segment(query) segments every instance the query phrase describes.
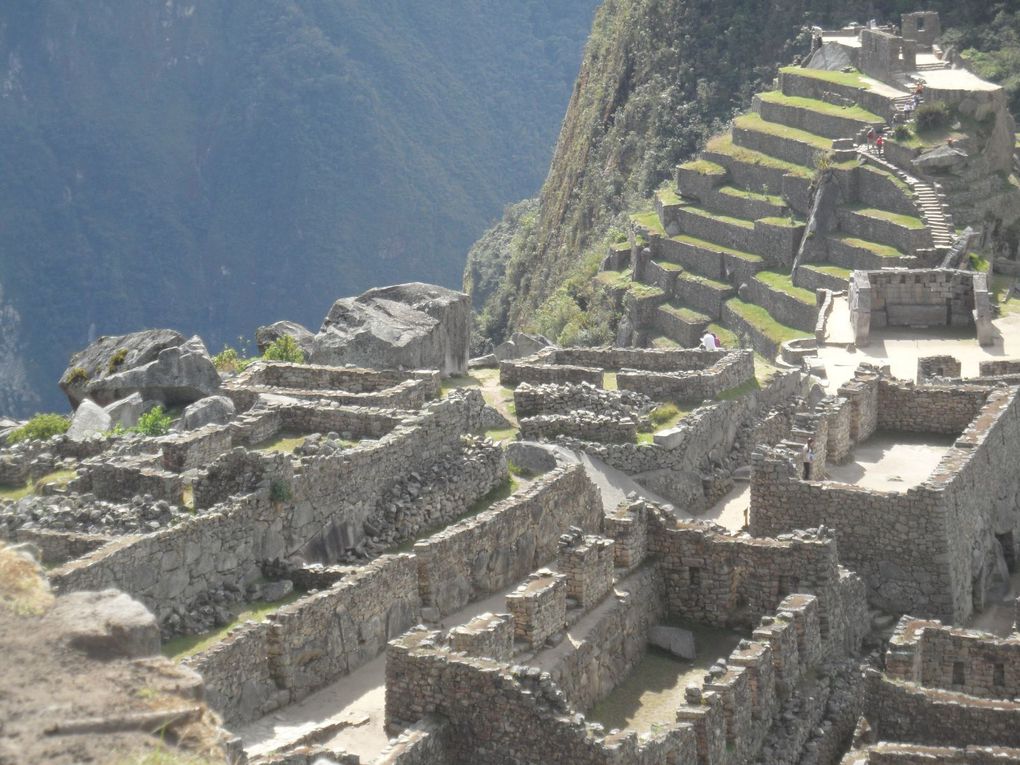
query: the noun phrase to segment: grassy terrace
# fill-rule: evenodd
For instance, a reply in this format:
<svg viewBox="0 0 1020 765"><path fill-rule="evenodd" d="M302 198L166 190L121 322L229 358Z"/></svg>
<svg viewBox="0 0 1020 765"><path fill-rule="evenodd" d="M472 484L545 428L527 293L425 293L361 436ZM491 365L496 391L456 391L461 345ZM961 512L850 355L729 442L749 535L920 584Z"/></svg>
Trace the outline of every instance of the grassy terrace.
<svg viewBox="0 0 1020 765"><path fill-rule="evenodd" d="M653 210L645 212L630 215L634 222L646 228L653 233L657 233L665 237L666 233L656 211Z"/></svg>
<svg viewBox="0 0 1020 765"><path fill-rule="evenodd" d="M793 228L799 226L805 225L804 221L799 220L793 217L766 217L760 219L763 223L774 226Z"/></svg>
<svg viewBox="0 0 1020 765"><path fill-rule="evenodd" d="M921 219L917 217L899 214L875 208L859 207L852 207L853 212L859 215L875 219L882 220L913 230L925 229L925 225Z"/></svg>
<svg viewBox="0 0 1020 765"><path fill-rule="evenodd" d="M625 288L629 286L631 282L631 269L627 269L622 271L615 271L609 270L597 272L595 280L607 288Z"/></svg>
<svg viewBox="0 0 1020 765"><path fill-rule="evenodd" d="M775 320L763 307L742 301L738 298L731 298L726 303L735 313L773 342L780 343L794 339L809 337L809 334L786 326Z"/></svg>
<svg viewBox="0 0 1020 765"><path fill-rule="evenodd" d="M762 262L761 256L755 254L744 252L723 246L711 242L686 235L671 236L671 240L680 243L688 244L695 247L736 257L752 263Z"/></svg>
<svg viewBox="0 0 1020 765"><path fill-rule="evenodd" d="M670 186L666 186L659 189L655 192L656 199L663 205L678 205L682 204L682 201L674 188Z"/></svg>
<svg viewBox="0 0 1020 765"><path fill-rule="evenodd" d="M792 282L791 276L774 272L762 271L755 274L755 279L765 285L775 290L786 294L800 302L813 306L816 302L814 293L806 289L795 286Z"/></svg>
<svg viewBox="0 0 1020 765"><path fill-rule="evenodd" d="M812 264L805 264L804 268L835 277L848 280L852 273L851 269L836 266Z"/></svg>
<svg viewBox="0 0 1020 765"><path fill-rule="evenodd" d="M831 150L832 146L832 139L778 123L766 121L756 113L742 114L734 120L734 127L765 134L806 144L823 151Z"/></svg>
<svg viewBox="0 0 1020 765"><path fill-rule="evenodd" d="M35 493L42 494L42 488L47 485L64 486L76 477L76 472L72 470L58 470L43 476L34 482L28 481L25 485L18 487L0 487L0 500L8 500L15 501Z"/></svg>
<svg viewBox="0 0 1020 765"><path fill-rule="evenodd" d="M651 347L656 349L671 350L682 348L680 344L670 338L663 336L659 336L652 339L651 343Z"/></svg>
<svg viewBox="0 0 1020 765"><path fill-rule="evenodd" d="M680 209L697 216L714 219L734 226L750 230L754 229L754 222L749 220L729 216L709 211L703 208L691 205L683 205Z"/></svg>
<svg viewBox="0 0 1020 765"><path fill-rule="evenodd" d="M885 124L885 119L858 106L844 107L813 99L786 95L778 91L771 91L758 95L764 102L802 109L830 116L846 118L866 123Z"/></svg>
<svg viewBox="0 0 1020 765"><path fill-rule="evenodd" d="M693 323L709 322L709 317L689 308L670 303L660 306L660 310L673 315L685 322Z"/></svg>
<svg viewBox="0 0 1020 765"><path fill-rule="evenodd" d="M783 74L820 80L831 83L861 89L867 89L869 84L859 72L841 72L802 68L797 66L786 66L778 70Z"/></svg>
<svg viewBox="0 0 1020 765"><path fill-rule="evenodd" d="M715 280L696 274L685 272L679 276L680 280L697 283L717 291L728 291L733 289L733 286L727 283Z"/></svg>
<svg viewBox="0 0 1020 765"><path fill-rule="evenodd" d="M770 204L782 207L786 206L786 202L782 196L764 193L759 193L727 185L719 188L718 192L727 196L742 199L747 199Z"/></svg>
<svg viewBox="0 0 1020 765"><path fill-rule="evenodd" d="M656 286L637 282L632 282L627 291L636 299L648 299L663 298L665 294L662 289Z"/></svg>
<svg viewBox="0 0 1020 765"><path fill-rule="evenodd" d="M684 271L683 267L678 264L674 263L670 261L660 261L656 260L655 262L657 266L666 271L677 272Z"/></svg>
<svg viewBox="0 0 1020 765"><path fill-rule="evenodd" d="M727 172L726 168L713 162L703 159L697 159L681 164L679 168L703 175L725 176Z"/></svg>
<svg viewBox="0 0 1020 765"><path fill-rule="evenodd" d="M871 173L885 178L893 183L905 196L910 197L913 192L907 183L892 173L885 170L881 169L866 164L858 166L861 171Z"/></svg>
<svg viewBox="0 0 1020 765"><path fill-rule="evenodd" d="M721 155L729 157L735 161L760 167L770 168L797 176L809 179L813 177L814 171L810 168L781 160L766 154L735 145L730 134L729 133L710 139L706 146L706 150Z"/></svg>
<svg viewBox="0 0 1020 765"><path fill-rule="evenodd" d="M904 257L904 253L893 247L886 245L852 237L834 237L839 241L848 246L867 250L880 257L884 257L897 258Z"/></svg>

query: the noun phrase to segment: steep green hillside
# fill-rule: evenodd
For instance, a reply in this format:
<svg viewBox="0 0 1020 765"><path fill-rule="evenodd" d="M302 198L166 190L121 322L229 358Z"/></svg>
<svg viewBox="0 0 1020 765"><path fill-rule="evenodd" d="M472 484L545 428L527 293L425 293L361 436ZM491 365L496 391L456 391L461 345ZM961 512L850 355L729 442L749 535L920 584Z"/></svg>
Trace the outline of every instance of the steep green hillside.
<svg viewBox="0 0 1020 765"><path fill-rule="evenodd" d="M392 0L261 0L252 3L100 0L42 0L4 4L0 20L0 414L59 404L56 379L70 352L94 336L163 325L203 334L212 350L265 322L287 317L316 327L333 299L374 286L413 279L456 285L470 244L509 201L535 193L545 171L597 0L434 0L425 4Z"/></svg>
<svg viewBox="0 0 1020 765"><path fill-rule="evenodd" d="M539 197L537 214L523 218L497 240L487 237L478 242L469 257L468 273L493 270L479 260L506 265L501 285L483 300L475 296L483 334L497 341L512 327L551 331L584 323L592 298L586 282L615 225L622 225L621 211L638 206L669 176L674 165L691 157L711 134L719 132L736 111L749 107L750 95L774 78L777 67L807 49L803 24L833 25L877 16L898 19L898 13L919 7L916 2L840 0L606 0L597 14L550 170ZM1020 70L1016 12L1005 12L1008 3L973 0L941 0L924 5L942 13L944 23L964 48L998 51L994 61L1015 73ZM603 339L603 317L595 316L588 335L596 341ZM540 321L552 314L558 317L556 322ZM572 310L575 316L565 322L561 318Z"/></svg>

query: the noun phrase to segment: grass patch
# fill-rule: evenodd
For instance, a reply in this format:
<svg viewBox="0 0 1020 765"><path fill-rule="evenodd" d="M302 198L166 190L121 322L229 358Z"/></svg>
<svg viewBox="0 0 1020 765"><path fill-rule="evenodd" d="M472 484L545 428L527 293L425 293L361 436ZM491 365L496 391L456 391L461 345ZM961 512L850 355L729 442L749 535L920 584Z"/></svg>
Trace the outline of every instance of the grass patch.
<svg viewBox="0 0 1020 765"><path fill-rule="evenodd" d="M783 74L819 80L831 83L859 89L866 89L870 86L858 71L849 72L841 72L824 70L810 69L794 66L786 66L778 70Z"/></svg>
<svg viewBox="0 0 1020 765"><path fill-rule="evenodd" d="M703 159L698 159L680 164L680 169L697 173L702 175L725 176L727 172L726 168L716 163Z"/></svg>
<svg viewBox="0 0 1020 765"><path fill-rule="evenodd" d="M1008 299L1012 288L1016 281L1015 277L993 274L990 280L990 289L993 295L994 300L999 306L1001 315L1020 313L1020 298L1016 298Z"/></svg>
<svg viewBox="0 0 1020 765"><path fill-rule="evenodd" d="M720 292L729 291L733 289L732 285L689 272L685 272L679 276L679 280L698 283Z"/></svg>
<svg viewBox="0 0 1020 765"><path fill-rule="evenodd" d="M602 386L604 390L619 390L617 374L615 371L604 371L603 376Z"/></svg>
<svg viewBox="0 0 1020 765"><path fill-rule="evenodd" d="M77 473L73 470L60 470L52 472L41 477L34 482L29 481L22 487L6 487L0 488L0 500L6 500L15 501L23 498L31 494L42 494L43 486L52 485L64 486L76 477Z"/></svg>
<svg viewBox="0 0 1020 765"><path fill-rule="evenodd" d="M747 395L754 391L759 390L761 385L757 377L757 369L756 371L756 377L746 381L740 385L720 393L717 397L720 400L735 400Z"/></svg>
<svg viewBox="0 0 1020 765"><path fill-rule="evenodd" d="M252 446L252 449L270 452L293 453L306 439L308 435L284 434L278 434L278 435Z"/></svg>
<svg viewBox="0 0 1020 765"><path fill-rule="evenodd" d="M885 124L886 120L875 114L859 106L844 107L813 99L786 95L778 91L773 91L759 94L762 101L811 111L824 115L844 118L866 123L879 125Z"/></svg>
<svg viewBox="0 0 1020 765"><path fill-rule="evenodd" d="M739 316L759 331L773 342L777 344L794 339L809 337L808 333L788 327L778 322L762 307L751 303L747 303L737 298L732 298L725 303Z"/></svg>
<svg viewBox="0 0 1020 765"><path fill-rule="evenodd" d="M687 323L693 324L702 323L706 323L710 320L707 316L684 306L679 306L669 303L659 306L659 310L670 314Z"/></svg>
<svg viewBox="0 0 1020 765"><path fill-rule="evenodd" d="M514 440L518 432L518 428L510 427L511 428L495 429L485 431L485 436L494 442L499 443L511 440Z"/></svg>
<svg viewBox="0 0 1020 765"><path fill-rule="evenodd" d="M913 230L925 229L925 225L921 219L917 217L900 214L876 208L860 207L853 207L852 209L856 214L875 219L882 220Z"/></svg>
<svg viewBox="0 0 1020 765"><path fill-rule="evenodd" d="M861 239L850 237L834 237L839 241L848 246L867 250L880 257L899 258L904 257L904 254L894 247Z"/></svg>
<svg viewBox="0 0 1020 765"><path fill-rule="evenodd" d="M662 298L665 294L662 289L656 286L635 282L629 286L628 291L632 296L638 299L645 299Z"/></svg>
<svg viewBox="0 0 1020 765"><path fill-rule="evenodd" d="M655 349L668 350L674 350L682 348L680 344L670 338L663 336L657 336L651 340L651 347Z"/></svg>
<svg viewBox="0 0 1020 765"><path fill-rule="evenodd" d="M760 255L744 252L686 235L671 236L671 240L676 242L690 245L702 249L732 256L754 263L763 261Z"/></svg>
<svg viewBox="0 0 1020 765"><path fill-rule="evenodd" d="M601 271L596 275L595 280L601 285L607 288L614 289L626 289L631 283L631 270L627 269L622 271L613 271L611 270Z"/></svg>
<svg viewBox="0 0 1020 765"><path fill-rule="evenodd" d="M653 210L645 212L632 214L631 218L636 223L652 232L665 236L665 231L656 211Z"/></svg>
<svg viewBox="0 0 1020 765"><path fill-rule="evenodd" d="M820 150L828 151L832 149L832 139L778 123L766 121L756 113L748 113L737 117L733 123L735 128L761 133L806 144Z"/></svg>
<svg viewBox="0 0 1020 765"><path fill-rule="evenodd" d="M734 198L751 200L770 204L781 207L787 206L785 201L781 196L765 193L759 193L731 186L723 186L718 189L718 193Z"/></svg>
<svg viewBox="0 0 1020 765"><path fill-rule="evenodd" d="M849 280L853 270L837 266L809 264L804 266L805 268L831 276Z"/></svg>
<svg viewBox="0 0 1020 765"><path fill-rule="evenodd" d="M725 349L735 349L741 347L740 340L736 334L727 328L717 323L710 323L707 328L708 331L713 333L718 337L721 344Z"/></svg>
<svg viewBox="0 0 1020 765"><path fill-rule="evenodd" d="M754 358L755 378L760 386L765 386L769 384L774 376L780 370L771 361L755 351Z"/></svg>
<svg viewBox="0 0 1020 765"><path fill-rule="evenodd" d="M299 599L304 595L303 591L294 590L284 598L274 602L258 601L247 604L239 604L235 611L235 619L222 627L201 635L175 637L164 643L161 650L165 657L180 659L199 653L221 641L231 629L248 620L263 621L267 615Z"/></svg>
<svg viewBox="0 0 1020 765"><path fill-rule="evenodd" d="M654 261L659 268L668 272L680 272L685 269L680 265L669 261Z"/></svg>
<svg viewBox="0 0 1020 765"><path fill-rule="evenodd" d="M482 383L478 378L472 375L459 375L446 378L441 381L440 396L445 397L452 391L465 388L479 387Z"/></svg>
<svg viewBox="0 0 1020 765"><path fill-rule="evenodd" d="M0 544L0 611L7 611L19 616L30 616L43 614L52 604L54 599L41 569L33 560L5 549Z"/></svg>
<svg viewBox="0 0 1020 765"><path fill-rule="evenodd" d="M735 145L731 134L727 133L710 139L705 150L729 157L738 162L755 166L773 169L805 178L813 178L814 170L804 166L784 161L763 153Z"/></svg>
<svg viewBox="0 0 1020 765"><path fill-rule="evenodd" d="M666 186L659 189L655 192L655 196L659 203L666 206L683 204L675 189L670 186Z"/></svg>
<svg viewBox="0 0 1020 765"><path fill-rule="evenodd" d="M750 230L754 229L754 222L749 220L734 217L709 211L703 208L690 205L685 205L680 209L695 215L720 221L725 223L731 225Z"/></svg>
<svg viewBox="0 0 1020 765"><path fill-rule="evenodd" d="M777 217L773 216L760 219L760 221L766 224L779 227L793 228L804 225L804 222L792 217Z"/></svg>
<svg viewBox="0 0 1020 765"><path fill-rule="evenodd" d="M766 271L761 271L756 274L754 278L763 284L773 289L781 292L805 304L811 305L815 305L816 299L813 292L793 285L791 277L789 275Z"/></svg>

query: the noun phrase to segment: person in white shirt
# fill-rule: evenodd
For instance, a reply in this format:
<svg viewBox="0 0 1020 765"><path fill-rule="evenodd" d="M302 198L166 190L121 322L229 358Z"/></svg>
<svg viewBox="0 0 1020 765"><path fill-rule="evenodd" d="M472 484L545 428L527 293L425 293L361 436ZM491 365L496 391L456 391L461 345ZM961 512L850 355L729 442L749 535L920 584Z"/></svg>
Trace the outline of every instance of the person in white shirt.
<svg viewBox="0 0 1020 765"><path fill-rule="evenodd" d="M715 350L717 349L715 337L712 333L706 332L700 339L702 349L707 350Z"/></svg>

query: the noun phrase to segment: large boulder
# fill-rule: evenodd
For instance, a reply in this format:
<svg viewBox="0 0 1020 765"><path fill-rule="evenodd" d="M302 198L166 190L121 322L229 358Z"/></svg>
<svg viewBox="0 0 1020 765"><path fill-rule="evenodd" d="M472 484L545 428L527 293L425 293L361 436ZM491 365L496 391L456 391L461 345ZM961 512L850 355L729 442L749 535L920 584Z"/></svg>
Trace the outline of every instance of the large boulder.
<svg viewBox="0 0 1020 765"><path fill-rule="evenodd" d="M68 438L75 441L81 441L104 432L110 430L113 424L110 414L102 407L89 399L85 399L79 405L73 416L70 426L66 433Z"/></svg>
<svg viewBox="0 0 1020 765"><path fill-rule="evenodd" d="M513 334L509 339L495 348L493 354L498 361L517 359L532 355L551 345L551 341L542 335L537 334L533 335L519 332Z"/></svg>
<svg viewBox="0 0 1020 765"><path fill-rule="evenodd" d="M106 406L105 410L111 419L113 427L118 425L124 428L131 428L137 425L139 419L146 410L146 403L139 393L135 392Z"/></svg>
<svg viewBox="0 0 1020 765"><path fill-rule="evenodd" d="M225 396L212 396L200 400L188 406L183 413L182 425L185 430L193 430L209 424L225 424L231 420L235 413L235 406L232 400Z"/></svg>
<svg viewBox="0 0 1020 765"><path fill-rule="evenodd" d="M825 43L815 50L804 64L804 68L809 69L831 71L842 71L854 65L847 48L837 42Z"/></svg>
<svg viewBox="0 0 1020 765"><path fill-rule="evenodd" d="M255 338L259 354L263 354L271 344L282 337L287 336L292 338L305 355L306 359L312 355L315 335L302 325L289 321L279 321L270 325L260 327L256 330Z"/></svg>
<svg viewBox="0 0 1020 765"><path fill-rule="evenodd" d="M142 331L120 336L105 336L99 338L84 349L74 354L60 380L59 385L67 396L72 407L77 407L87 394L88 385L115 373L145 365L156 360L162 351L182 345L186 339L179 333L168 328Z"/></svg>
<svg viewBox="0 0 1020 765"><path fill-rule="evenodd" d="M315 339L311 361L316 364L337 365L351 364L375 368L420 368L437 369L446 374L463 374L467 370L471 324L470 300L466 294L434 285L419 283L408 283L369 291L355 298L344 298L334 303Z"/></svg>
<svg viewBox="0 0 1020 765"><path fill-rule="evenodd" d="M161 350L155 359L147 363L127 368L128 360L121 366L123 370L89 381L86 388L88 395L100 404L108 404L137 392L147 401L155 401L167 406L186 405L216 393L220 386L220 377L201 339L196 336L183 343Z"/></svg>
<svg viewBox="0 0 1020 765"><path fill-rule="evenodd" d="M108 589L97 592L73 592L59 598L48 617L61 624L70 645L96 659L137 658L158 654L161 646L159 626L153 614L143 605L119 590Z"/></svg>

